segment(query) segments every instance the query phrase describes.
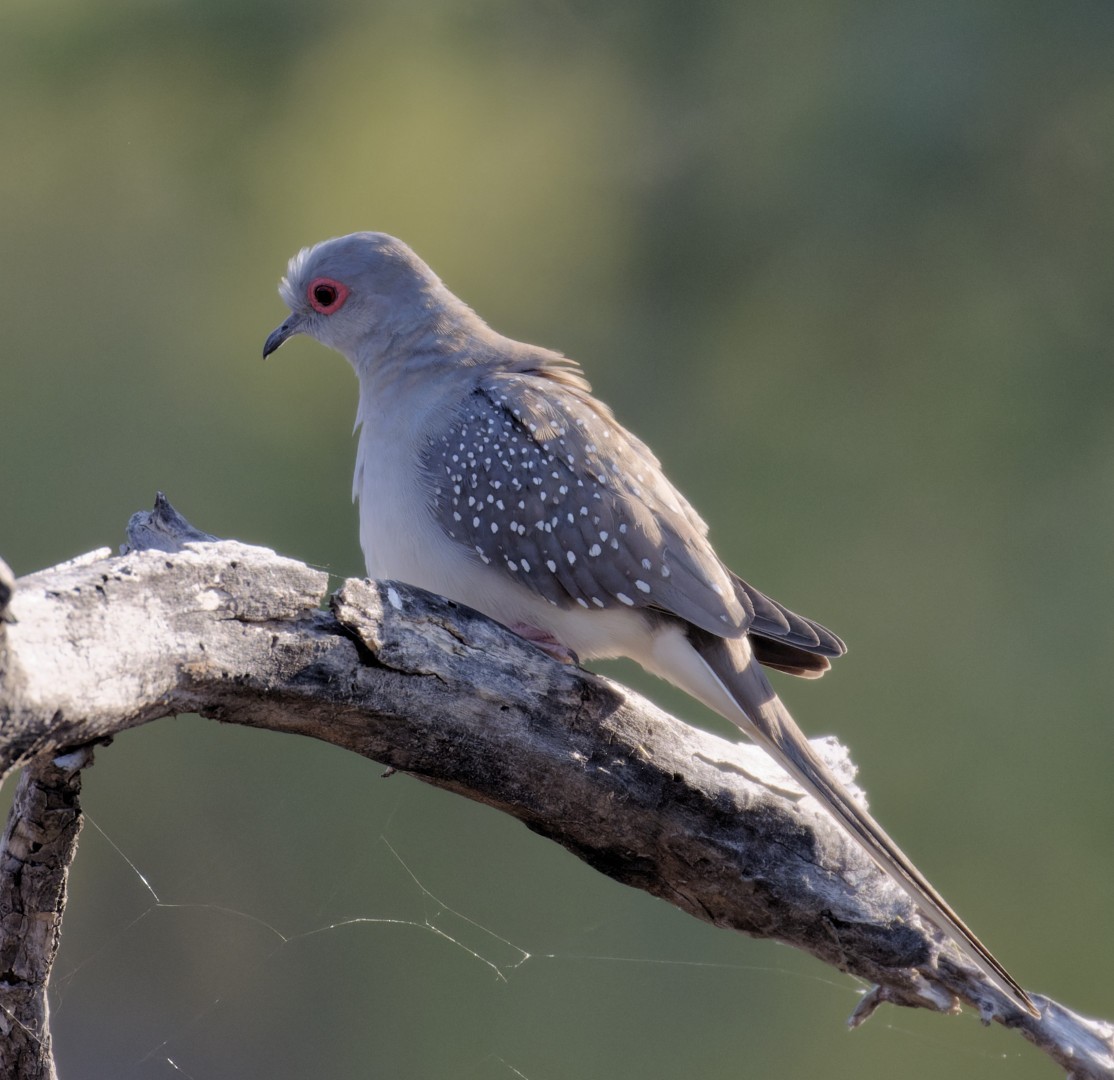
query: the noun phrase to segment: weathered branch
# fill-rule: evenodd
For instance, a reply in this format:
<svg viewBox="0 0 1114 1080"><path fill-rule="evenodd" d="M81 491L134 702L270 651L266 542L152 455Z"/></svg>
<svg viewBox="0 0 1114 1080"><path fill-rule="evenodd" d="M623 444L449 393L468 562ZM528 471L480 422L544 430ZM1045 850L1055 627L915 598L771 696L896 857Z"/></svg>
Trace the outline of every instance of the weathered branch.
<svg viewBox="0 0 1114 1080"><path fill-rule="evenodd" d="M68 871L76 850L82 820L78 802L82 769L92 764L93 754L88 747L54 759L41 758L25 769L20 779L0 849L0 1076L55 1078L48 1021L47 982L58 948Z"/></svg>
<svg viewBox="0 0 1114 1080"><path fill-rule="evenodd" d="M0 623L0 776L31 761L40 775L50 757L159 717L185 712L322 739L509 813L617 880L643 889L710 923L789 943L873 984L851 1020L860 1024L882 1001L954 1012L965 1001L988 1018L1018 1029L1077 1078L1114 1077L1114 1026L1082 1018L1037 995L1040 1021L1017 1012L953 947L919 919L913 906L811 800L759 752L689 727L608 680L553 661L512 633L471 610L399 583L347 580L322 612L327 575L261 548L195 539L178 548L187 526L164 505L153 515L136 515L130 529L133 550L113 559L102 552L20 579L10 600L10 623ZM7 892L0 890L0 956L7 957L26 929ZM817 747L847 777L852 771L839 745L823 739ZM48 1056L44 1013L26 1024ZM52 944L31 942L45 980ZM15 1028L0 1029L0 1063ZM8 999L0 998L5 1016L16 1016Z"/></svg>

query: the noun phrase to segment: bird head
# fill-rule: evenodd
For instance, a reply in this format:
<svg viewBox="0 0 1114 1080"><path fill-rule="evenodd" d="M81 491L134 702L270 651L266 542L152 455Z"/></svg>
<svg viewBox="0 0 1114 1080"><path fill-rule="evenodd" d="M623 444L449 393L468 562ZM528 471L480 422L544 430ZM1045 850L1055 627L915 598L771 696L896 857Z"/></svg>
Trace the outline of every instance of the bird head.
<svg viewBox="0 0 1114 1080"><path fill-rule="evenodd" d="M444 315L447 310L465 307L449 293L429 267L405 244L385 233L361 232L325 241L303 250L292 258L278 291L292 314L267 338L262 355L267 357L295 334L305 334L344 354L356 368L370 361L392 341Z"/></svg>

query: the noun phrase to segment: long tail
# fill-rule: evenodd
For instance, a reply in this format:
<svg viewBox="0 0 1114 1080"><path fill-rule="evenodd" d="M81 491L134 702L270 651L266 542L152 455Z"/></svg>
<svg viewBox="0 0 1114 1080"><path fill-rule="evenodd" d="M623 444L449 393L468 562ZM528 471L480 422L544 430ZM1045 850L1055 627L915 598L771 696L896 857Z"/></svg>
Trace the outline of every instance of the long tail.
<svg viewBox="0 0 1114 1080"><path fill-rule="evenodd" d="M1037 1018L1041 1015L1023 988L1015 981L881 827L851 799L846 790L814 751L769 683L750 650L745 638L726 640L699 633L688 635L691 643L736 709L724 709L711 700L705 700L767 751L830 811L871 857L905 891L930 920L967 953L989 980L1021 1008Z"/></svg>

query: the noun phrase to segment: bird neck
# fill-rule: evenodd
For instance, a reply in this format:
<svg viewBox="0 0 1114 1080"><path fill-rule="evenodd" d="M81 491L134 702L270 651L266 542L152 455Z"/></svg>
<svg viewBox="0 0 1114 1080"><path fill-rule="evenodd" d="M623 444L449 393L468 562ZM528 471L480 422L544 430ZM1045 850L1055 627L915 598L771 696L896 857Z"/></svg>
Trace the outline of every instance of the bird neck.
<svg viewBox="0 0 1114 1080"><path fill-rule="evenodd" d="M431 282L414 303L391 310L389 317L372 321L366 328L354 351L345 355L363 382L365 377L397 379L413 374L426 378L437 369L467 363L467 357L476 350L469 346L492 333L485 323L468 307L438 282Z"/></svg>

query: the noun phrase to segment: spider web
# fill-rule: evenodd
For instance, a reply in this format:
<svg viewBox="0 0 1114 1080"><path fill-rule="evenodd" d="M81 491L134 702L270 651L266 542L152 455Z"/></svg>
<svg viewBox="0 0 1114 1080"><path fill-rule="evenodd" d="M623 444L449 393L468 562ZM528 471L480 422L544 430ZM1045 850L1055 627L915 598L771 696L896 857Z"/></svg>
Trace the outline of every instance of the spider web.
<svg viewBox="0 0 1114 1080"><path fill-rule="evenodd" d="M50 989L54 1042L62 1080L321 1076L548 1080L569 1077L733 1076L741 1060L770 1077L803 1075L835 1051L859 1077L886 1059L878 1043L914 1053L939 1075L1016 1076L1017 1050L969 1023L970 1044L935 1018L901 1017L901 1029L875 1023L848 1041L842 1025L862 988L788 949L710 928L639 892L616 885L504 816L398 775L382 781L374 764L310 742L182 720L131 734L103 752L85 780L86 827L73 871L62 945Z"/></svg>

